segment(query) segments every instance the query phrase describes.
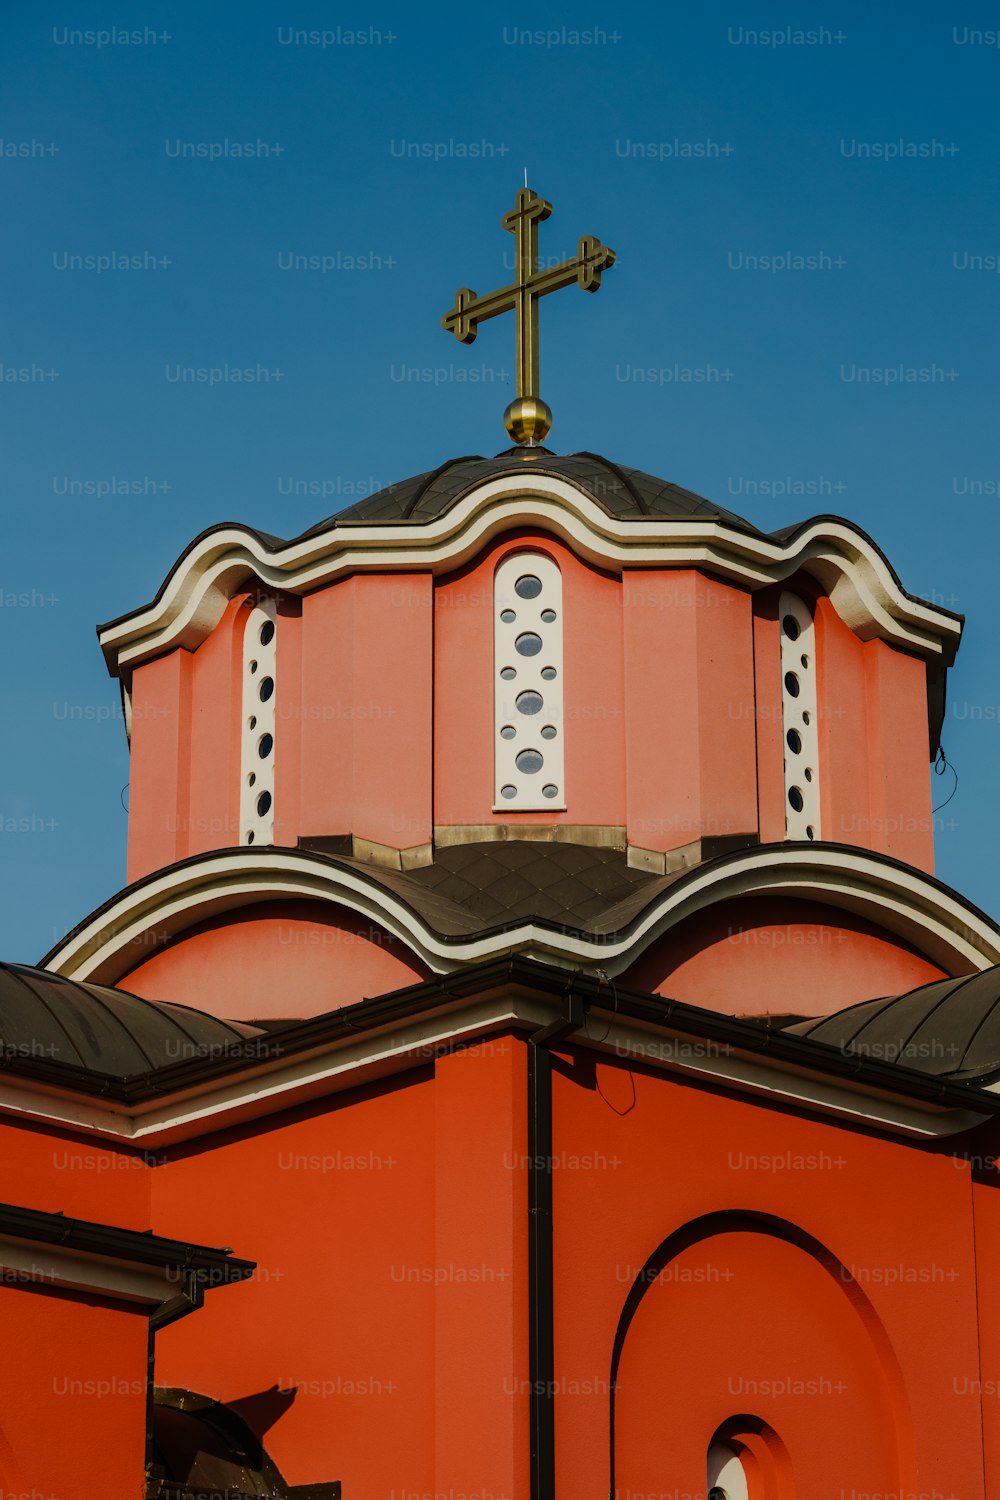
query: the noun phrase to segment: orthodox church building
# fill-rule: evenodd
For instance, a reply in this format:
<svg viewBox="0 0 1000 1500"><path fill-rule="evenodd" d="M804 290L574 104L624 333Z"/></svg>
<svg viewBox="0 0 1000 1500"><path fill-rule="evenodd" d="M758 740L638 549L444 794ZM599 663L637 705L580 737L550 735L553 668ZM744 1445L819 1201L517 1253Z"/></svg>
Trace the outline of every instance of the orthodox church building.
<svg viewBox="0 0 1000 1500"><path fill-rule="evenodd" d="M9 1357L0 1376L0 1497L58 1500L707 1500L979 1500L1000 1494L1000 1140L1000 928L935 877L930 776L961 619L908 593L877 544L852 520L822 515L774 534L692 492L594 453L559 455L544 444L551 415L538 393L538 298L565 285L595 292L614 255L587 235L573 261L539 272L536 234L550 207L525 188L503 226L518 237L518 280L484 298L463 287L444 323L464 343L495 313L516 313L519 380L504 453L452 458L286 540L231 523L205 530L170 569L155 599L99 629L100 644L123 695L132 756L127 879L35 966L0 967L0 1130L4 1154L0 1292Z"/></svg>

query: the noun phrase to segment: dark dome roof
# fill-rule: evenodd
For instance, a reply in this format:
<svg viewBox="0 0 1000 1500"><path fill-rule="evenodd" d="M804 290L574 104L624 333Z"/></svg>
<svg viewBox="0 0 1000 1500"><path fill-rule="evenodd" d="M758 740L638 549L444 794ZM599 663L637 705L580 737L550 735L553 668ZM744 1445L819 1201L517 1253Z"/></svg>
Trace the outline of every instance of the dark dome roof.
<svg viewBox="0 0 1000 1500"><path fill-rule="evenodd" d="M838 1048L842 1052L895 1063L932 1076L960 1080L980 1081L1000 1072L1000 967L992 967L978 974L931 982L902 995L863 1002L822 1018L797 1023L783 1029Z"/></svg>
<svg viewBox="0 0 1000 1500"><path fill-rule="evenodd" d="M483 481L504 475L535 473L558 477L573 483L619 520L718 520L756 535L763 535L742 517L688 490L635 469L621 467L602 457L587 452L562 456L541 447L515 447L489 459L475 456L452 459L436 469L393 484L307 530L302 536L314 536L342 525L424 523L446 512L465 492Z"/></svg>
<svg viewBox="0 0 1000 1500"><path fill-rule="evenodd" d="M0 1055L4 1058L53 1062L123 1078L215 1052L261 1033L259 1028L222 1020L182 1005L149 1001L117 989L69 980L35 968L13 964L0 964Z"/></svg>

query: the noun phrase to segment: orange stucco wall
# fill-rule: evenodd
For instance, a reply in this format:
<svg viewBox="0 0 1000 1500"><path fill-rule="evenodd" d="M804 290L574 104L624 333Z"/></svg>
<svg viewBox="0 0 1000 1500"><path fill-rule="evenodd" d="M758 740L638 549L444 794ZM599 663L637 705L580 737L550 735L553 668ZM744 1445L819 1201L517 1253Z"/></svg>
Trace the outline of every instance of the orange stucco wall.
<svg viewBox="0 0 1000 1500"><path fill-rule="evenodd" d="M149 999L169 1000L229 1019L284 1018L319 1014L426 979L431 971L409 948L378 924L345 909L298 901L264 902L189 928L181 940L152 954L119 980L118 987Z"/></svg>
<svg viewBox="0 0 1000 1500"><path fill-rule="evenodd" d="M177 1150L154 1175L155 1216L173 1230L241 1246L261 1264L252 1282L215 1294L195 1319L164 1330L157 1340L157 1383L199 1389L251 1413L272 1456L291 1482L341 1478L346 1493L385 1497L403 1492L525 1494L527 1455L525 1107L523 1053L510 1039L495 1038L428 1064L424 1071L218 1139L213 1152ZM504 1396L502 1373L514 1384Z"/></svg>
<svg viewBox="0 0 1000 1500"><path fill-rule="evenodd" d="M436 581L430 573L358 573L300 599L279 599L277 662L275 839L293 847L299 837L347 834L405 850L430 842L434 826L557 823L627 827L630 844L665 852L707 837L758 834L764 842L785 838L777 608L780 586L753 595L694 569L627 569L621 577L586 562L548 534L519 527L488 543L475 561ZM932 851L925 667L908 653L853 635L811 579L787 581L815 607L822 838L879 850L929 870ZM134 675L129 880L190 855L240 842L239 805L243 602L241 594L194 653L180 649L137 668ZM559 565L563 585L565 812L493 813L493 578L499 562L513 550L545 551Z"/></svg>
<svg viewBox="0 0 1000 1500"><path fill-rule="evenodd" d="M149 1168L143 1152L125 1149L67 1130L0 1116L0 1153L4 1162L2 1200L20 1207L108 1223L141 1232L149 1228L150 1216Z"/></svg>
<svg viewBox="0 0 1000 1500"><path fill-rule="evenodd" d="M630 842L641 848L667 851L703 838L757 833L757 815L751 602L748 594L691 570L627 570L623 582L627 699L628 832Z"/></svg>
<svg viewBox="0 0 1000 1500"><path fill-rule="evenodd" d="M815 609L823 837L826 841L856 845L891 855L924 870L933 871L933 836L925 666L920 660L879 640L861 642L840 619L829 600L820 596Z"/></svg>
<svg viewBox="0 0 1000 1500"><path fill-rule="evenodd" d="M428 843L431 835L432 680L433 598L429 573L357 575L303 600L302 641L302 798L298 833L312 836L350 833L399 849Z"/></svg>
<svg viewBox="0 0 1000 1500"><path fill-rule="evenodd" d="M967 1136L951 1160L969 1184L975 1220L976 1253L979 1272L980 1347L978 1364L955 1370L952 1375L952 1395L955 1403L982 1412L986 1493L990 1496L1000 1492L1000 1287L995 1271L1000 1248L1000 1129L992 1123Z"/></svg>
<svg viewBox="0 0 1000 1500"><path fill-rule="evenodd" d="M873 848L929 872L934 869L932 795L929 761L929 732L925 705L926 669L921 661L881 641L873 640L865 645L867 743L869 755L870 831Z"/></svg>
<svg viewBox="0 0 1000 1500"><path fill-rule="evenodd" d="M85 1295L32 1289L5 1280L0 1291L0 1305L6 1353L0 1374L0 1493L8 1500L95 1500L137 1500L142 1492L145 1457L146 1359L148 1325L146 1316Z"/></svg>
<svg viewBox="0 0 1000 1500"><path fill-rule="evenodd" d="M130 882L173 861L239 842L240 730L242 714L242 629L245 594L231 600L218 626L194 653L178 648L166 656L140 665L133 674L129 809L128 878Z"/></svg>
<svg viewBox="0 0 1000 1500"><path fill-rule="evenodd" d="M597 1498L610 1492L609 1420L613 1346L622 1337L616 1437L618 1494L704 1494L706 1451L717 1426L740 1413L756 1416L775 1429L793 1461L797 1496L918 1493L983 1496L978 1402L958 1395L954 1382L978 1366L977 1280L968 1172L949 1157L688 1084L668 1082L637 1066L580 1055L558 1069L554 1091L557 1478L561 1492ZM630 1326L622 1318L632 1289L644 1292ZM674 1235L661 1266L649 1260Z"/></svg>
<svg viewBox="0 0 1000 1500"><path fill-rule="evenodd" d="M127 877L130 882L155 869L187 856L186 829L189 819L190 755L191 744L189 676L193 657L187 651L177 650L144 664L133 673L130 757L128 851Z"/></svg>
<svg viewBox="0 0 1000 1500"><path fill-rule="evenodd" d="M901 993L944 976L941 969L896 936L855 915L815 902L759 895L725 902L690 918L651 943L623 975L624 982L637 988L732 1014L753 1015L791 1013L820 1016L868 999Z"/></svg>

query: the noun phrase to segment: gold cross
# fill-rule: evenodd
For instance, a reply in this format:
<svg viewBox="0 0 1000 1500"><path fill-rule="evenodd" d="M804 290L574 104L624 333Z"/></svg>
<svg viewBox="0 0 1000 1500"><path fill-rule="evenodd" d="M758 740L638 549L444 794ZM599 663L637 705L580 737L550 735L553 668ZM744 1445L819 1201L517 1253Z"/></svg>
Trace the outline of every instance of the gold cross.
<svg viewBox="0 0 1000 1500"><path fill-rule="evenodd" d="M538 225L550 216L553 206L526 186L517 192L514 209L501 219L502 227L516 236L517 281L481 297L467 287L459 288L453 308L442 317L442 327L466 345L476 339L479 323L513 309L516 321L517 397L503 415L507 431L516 443L534 446L543 441L552 424L552 412L539 395L539 298L576 282L584 291L595 292L600 287L602 272L614 265L615 253L590 234L580 237L576 256L548 269L538 270Z"/></svg>

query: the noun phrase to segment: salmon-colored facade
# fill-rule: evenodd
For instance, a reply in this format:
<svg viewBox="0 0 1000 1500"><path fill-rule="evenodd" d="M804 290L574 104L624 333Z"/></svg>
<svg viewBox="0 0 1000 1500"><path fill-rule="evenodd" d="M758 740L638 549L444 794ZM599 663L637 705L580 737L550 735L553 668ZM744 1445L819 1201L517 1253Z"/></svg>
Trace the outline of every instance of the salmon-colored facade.
<svg viewBox="0 0 1000 1500"><path fill-rule="evenodd" d="M127 882L34 968L0 973L5 1059L0 1100L10 1203L0 1206L4 1309L22 1348L0 1385L0 1497L35 1488L63 1500L364 1495L369 1500L604 1500L830 1500L936 1495L982 1500L1000 1487L1000 1382L991 1265L1000 1248L999 1122L1000 929L934 878L930 767L960 621L908 595L865 534L828 517L773 538L697 496L593 457L520 448L495 460L462 460L376 497L285 545L233 526L204 534L180 560L154 604L101 629L102 644L129 703L132 767Z"/></svg>

